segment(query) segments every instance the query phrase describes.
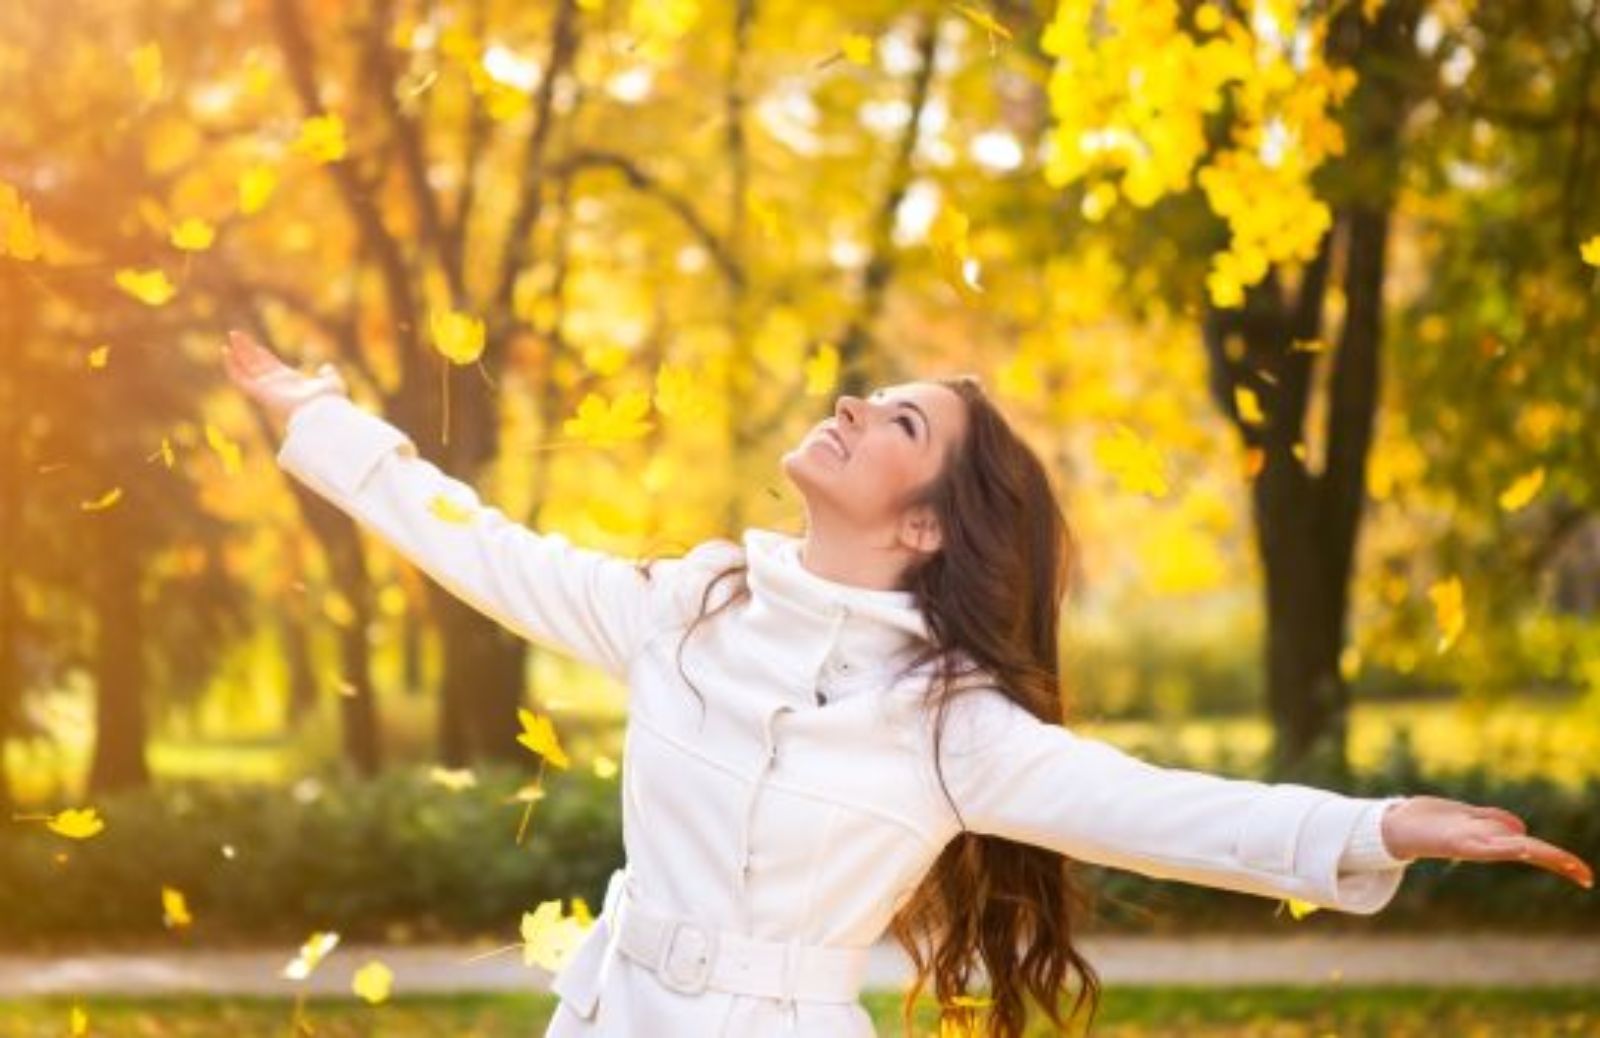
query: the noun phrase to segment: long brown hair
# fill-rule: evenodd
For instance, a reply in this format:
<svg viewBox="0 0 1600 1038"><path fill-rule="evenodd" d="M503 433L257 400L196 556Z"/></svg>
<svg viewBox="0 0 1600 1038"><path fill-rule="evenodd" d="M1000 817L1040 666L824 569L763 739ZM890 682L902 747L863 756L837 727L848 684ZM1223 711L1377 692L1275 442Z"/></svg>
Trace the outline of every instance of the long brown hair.
<svg viewBox="0 0 1600 1038"><path fill-rule="evenodd" d="M981 669L988 684L1044 722L1063 723L1067 698L1058 656L1060 608L1076 573L1076 546L1043 464L987 396L976 376L929 379L956 392L966 404L967 434L951 450L940 473L904 504L931 507L943 536L940 549L904 573L901 589L912 591L934 637L928 649L907 664L906 671L936 665L924 706L933 711L935 766L946 798L960 820L960 813L945 786L939 755L948 709L954 699L972 688L956 681L972 671L956 669L958 658ZM965 822L889 925L911 960L916 974L901 1007L906 1034L912 1034L915 1003L931 976L942 1026L946 1021L994 1038L1021 1038L1032 1001L1063 1031L1087 1003L1091 1027L1101 999L1099 975L1073 945L1073 921L1092 904L1070 870L1071 861L1053 850L967 830ZM698 613L677 647L681 674L683 646L697 627L748 595L747 564L739 561L719 571L705 586ZM988 1000L973 999L967 991L980 964L990 980ZM1074 969L1081 977L1078 994L1065 1021L1059 1007ZM714 588L731 576L735 591L714 609L708 608Z"/></svg>

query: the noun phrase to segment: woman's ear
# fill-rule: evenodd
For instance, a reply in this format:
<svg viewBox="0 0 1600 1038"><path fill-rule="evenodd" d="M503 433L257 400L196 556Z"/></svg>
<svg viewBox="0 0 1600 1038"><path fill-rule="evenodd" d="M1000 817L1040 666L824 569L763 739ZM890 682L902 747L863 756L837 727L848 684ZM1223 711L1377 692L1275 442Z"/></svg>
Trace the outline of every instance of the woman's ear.
<svg viewBox="0 0 1600 1038"><path fill-rule="evenodd" d="M937 519L927 506L920 506L907 512L900 522L899 538L901 543L915 551L932 554L942 547L942 537Z"/></svg>

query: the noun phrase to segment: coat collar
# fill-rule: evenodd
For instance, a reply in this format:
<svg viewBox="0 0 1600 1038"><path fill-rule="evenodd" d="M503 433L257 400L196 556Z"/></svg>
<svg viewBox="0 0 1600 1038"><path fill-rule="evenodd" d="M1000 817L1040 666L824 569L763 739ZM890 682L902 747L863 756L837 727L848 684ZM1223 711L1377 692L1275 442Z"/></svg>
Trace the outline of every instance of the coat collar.
<svg viewBox="0 0 1600 1038"><path fill-rule="evenodd" d="M912 592L871 589L828 580L806 569L800 560L801 538L777 531L754 527L745 529L743 541L752 601L751 620L772 638L767 645L782 652L786 664L798 670L798 677L810 685L830 662L843 664L850 674L863 674L903 665L907 654L924 648L932 637Z"/></svg>

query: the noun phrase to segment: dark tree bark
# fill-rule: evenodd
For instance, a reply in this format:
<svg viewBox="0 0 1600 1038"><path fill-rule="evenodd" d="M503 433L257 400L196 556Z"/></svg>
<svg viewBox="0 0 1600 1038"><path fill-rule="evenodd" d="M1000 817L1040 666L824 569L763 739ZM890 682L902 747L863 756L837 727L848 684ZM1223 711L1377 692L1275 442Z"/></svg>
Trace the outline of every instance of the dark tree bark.
<svg viewBox="0 0 1600 1038"><path fill-rule="evenodd" d="M96 642L93 655L96 728L88 785L88 793L95 796L149 785L150 775L146 755L147 727L145 696L146 677L142 660L144 619L140 589L141 577L140 560L127 523L119 522L119 515L91 514L85 518L93 576L91 583Z"/></svg>
<svg viewBox="0 0 1600 1038"><path fill-rule="evenodd" d="M1334 56L1354 63L1361 82L1347 104L1349 147L1334 182L1353 185L1336 203L1334 227L1292 293L1274 273L1248 293L1244 308L1207 313L1203 328L1215 401L1232 417L1246 446L1260 451L1261 465L1252 485L1252 511L1265 578L1267 692L1275 739L1271 771L1278 778L1336 782L1348 778L1347 738L1350 694L1338 664L1346 640L1350 584L1366 494L1365 469L1378 402L1385 260L1406 109L1416 95L1414 32L1420 8L1413 0L1395 0L1368 24L1354 6L1338 17L1328 43ZM1293 348L1296 340L1321 340L1327 289L1337 275L1346 298L1346 312L1326 372L1318 370L1317 354ZM1325 392L1325 465L1318 473L1297 455L1312 398ZM1241 420L1235 400L1235 387L1247 387L1261 400L1266 419L1259 427Z"/></svg>

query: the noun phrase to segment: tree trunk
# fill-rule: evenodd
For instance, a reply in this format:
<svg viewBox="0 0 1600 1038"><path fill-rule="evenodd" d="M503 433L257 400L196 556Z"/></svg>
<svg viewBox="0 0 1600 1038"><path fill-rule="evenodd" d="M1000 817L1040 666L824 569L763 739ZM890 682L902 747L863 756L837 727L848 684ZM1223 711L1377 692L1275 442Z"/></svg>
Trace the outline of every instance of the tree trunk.
<svg viewBox="0 0 1600 1038"><path fill-rule="evenodd" d="M88 786L90 796L147 786L151 780L146 757L147 724L144 698L145 675L142 663L142 620L139 563L126 524L117 513L87 515L95 576L93 584L96 640L94 656L96 730Z"/></svg>

